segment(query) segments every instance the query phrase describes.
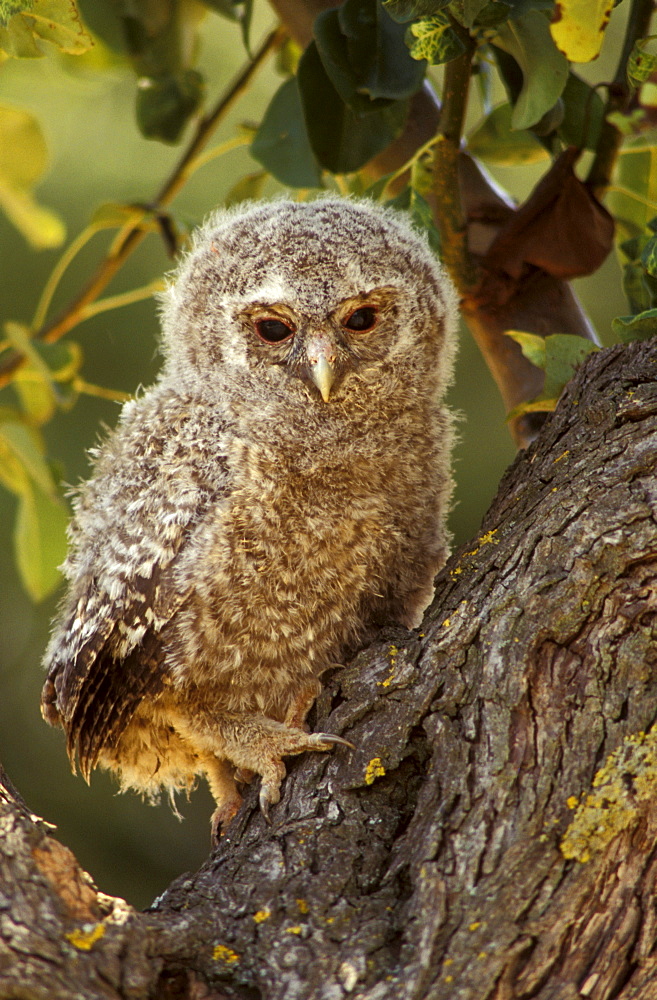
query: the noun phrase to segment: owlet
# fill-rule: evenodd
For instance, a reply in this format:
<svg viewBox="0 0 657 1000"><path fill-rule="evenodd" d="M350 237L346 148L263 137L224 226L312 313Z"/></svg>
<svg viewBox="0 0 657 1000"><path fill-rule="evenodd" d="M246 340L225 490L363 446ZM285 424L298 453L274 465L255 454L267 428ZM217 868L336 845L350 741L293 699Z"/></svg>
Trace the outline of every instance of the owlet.
<svg viewBox="0 0 657 1000"><path fill-rule="evenodd" d="M49 723L65 728L69 756L87 779L96 764L117 772L123 789L134 788L150 797L187 789L204 774L216 801L214 833L228 823L242 803L237 785L259 774L262 811L279 800L284 757L345 742L334 735L308 732L303 724L325 668L348 657L390 619L412 628L432 595L432 580L446 555L446 508L450 491L451 417L441 402L454 354L455 293L425 241L400 214L372 203L328 197L308 203L259 203L215 214L199 231L162 299L164 369L154 386L124 406L117 428L94 454L93 477L78 491L65 570L69 586L48 648L41 710Z"/></svg>

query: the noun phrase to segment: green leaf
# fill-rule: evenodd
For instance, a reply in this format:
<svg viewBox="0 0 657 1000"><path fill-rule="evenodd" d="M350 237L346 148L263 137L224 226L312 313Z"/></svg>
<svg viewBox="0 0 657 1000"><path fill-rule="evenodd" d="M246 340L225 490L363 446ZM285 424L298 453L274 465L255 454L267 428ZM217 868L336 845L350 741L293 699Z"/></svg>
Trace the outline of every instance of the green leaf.
<svg viewBox="0 0 657 1000"><path fill-rule="evenodd" d="M256 200L261 199L263 189L269 176L267 171L263 170L248 174L241 178L230 190L227 194L224 200L224 206L229 207L239 204L245 201Z"/></svg>
<svg viewBox="0 0 657 1000"><path fill-rule="evenodd" d="M61 579L58 567L66 555L66 530L68 515L63 503L35 489L20 494L14 533L16 561L24 587L33 600L40 601L55 590Z"/></svg>
<svg viewBox="0 0 657 1000"><path fill-rule="evenodd" d="M0 105L0 206L7 216L32 246L38 249L60 246L65 237L65 229L60 217L50 210L37 204L31 193L31 189L44 173L47 165L47 151L44 137L38 122L32 114L21 109Z"/></svg>
<svg viewBox="0 0 657 1000"><path fill-rule="evenodd" d="M604 118L604 103L597 91L571 72L562 95L564 106L564 118L557 131L560 138L568 145L594 150L597 146Z"/></svg>
<svg viewBox="0 0 657 1000"><path fill-rule="evenodd" d="M543 390L539 397L521 404L513 409L507 416L507 421L525 413L550 411L554 409L565 386L588 355L600 349L595 344L584 338L567 334L553 334L544 338L537 335L521 331L506 331L508 335L520 345L523 355L538 367L545 370L545 380Z"/></svg>
<svg viewBox="0 0 657 1000"><path fill-rule="evenodd" d="M356 114L366 114L387 106L391 101L405 99L415 93L422 84L425 68L410 56L404 40L406 29L393 21L377 0L346 0L340 8L323 12L316 19L314 26L315 41L326 73L342 99Z"/></svg>
<svg viewBox="0 0 657 1000"><path fill-rule="evenodd" d="M517 129L526 129L537 123L548 110L554 106L564 89L568 78L569 68L567 59L555 46L547 19L540 11L531 9L519 17L511 19L498 27L494 41L495 45L513 57L522 72L523 83L515 104L512 119L512 128Z"/></svg>
<svg viewBox="0 0 657 1000"><path fill-rule="evenodd" d="M642 251L640 259L642 265L651 276L657 277L657 236L653 236L648 241Z"/></svg>
<svg viewBox="0 0 657 1000"><path fill-rule="evenodd" d="M509 330L505 334L520 345L523 356L538 368L545 368L546 354L546 338L523 331Z"/></svg>
<svg viewBox="0 0 657 1000"><path fill-rule="evenodd" d="M467 148L471 154L483 160L500 165L517 165L537 162L550 158L547 150L530 130L512 130L512 109L507 102L493 109L480 125L467 138Z"/></svg>
<svg viewBox="0 0 657 1000"><path fill-rule="evenodd" d="M614 216L617 224L617 242L622 242L630 237L643 234L654 213L654 208L650 207L657 201L657 146L641 149L633 148L624 152L618 159L615 172L615 184L607 199L607 206Z"/></svg>
<svg viewBox="0 0 657 1000"><path fill-rule="evenodd" d="M395 21L402 23L436 14L447 6L452 0L383 0L383 7Z"/></svg>
<svg viewBox="0 0 657 1000"><path fill-rule="evenodd" d="M410 53L413 58L419 60L425 60L431 64L436 65L448 62L462 54L465 50L464 44L453 29L447 14L440 13L432 17L423 19L409 26L406 38L406 43L409 47Z"/></svg>
<svg viewBox="0 0 657 1000"><path fill-rule="evenodd" d="M14 460L20 464L27 475L42 491L50 495L55 495L55 484L49 467L45 459L45 448L40 434L35 429L20 421L7 420L0 423L0 443L3 460L10 462Z"/></svg>
<svg viewBox="0 0 657 1000"><path fill-rule="evenodd" d="M558 49L572 62L588 62L598 57L606 29L615 0L557 0L555 13L550 26L551 34Z"/></svg>
<svg viewBox="0 0 657 1000"><path fill-rule="evenodd" d="M647 51L647 47L653 42L657 36L652 35L636 41L628 59L627 68L627 77L631 86L636 87L647 81L657 68L657 54Z"/></svg>
<svg viewBox="0 0 657 1000"><path fill-rule="evenodd" d="M649 339L657 334L657 308L652 308L636 315L619 317L612 320L612 328L621 343L627 343L637 340Z"/></svg>
<svg viewBox="0 0 657 1000"><path fill-rule="evenodd" d="M137 93L136 113L139 129L146 138L155 139L171 144L176 143L190 118L198 109L204 97L205 85L202 75L197 70L185 69L175 73L167 74L160 77L141 77Z"/></svg>
<svg viewBox="0 0 657 1000"><path fill-rule="evenodd" d="M494 27L508 19L513 10L512 0L506 3L501 0L483 0L464 0L463 7L463 24L469 28L475 27L488 28Z"/></svg>
<svg viewBox="0 0 657 1000"><path fill-rule="evenodd" d="M284 82L273 97L251 146L251 154L263 167L283 184L299 188L321 188L321 172L308 138L297 80L293 77Z"/></svg>
<svg viewBox="0 0 657 1000"><path fill-rule="evenodd" d="M253 0L209 0L200 0L205 6L215 10L227 18L240 24L243 42L246 50L249 55L251 54L249 36L253 13Z"/></svg>
<svg viewBox="0 0 657 1000"><path fill-rule="evenodd" d="M322 167L334 173L348 173L357 170L388 145L403 129L408 111L408 104L404 101L395 102L385 109L362 116L356 115L341 99L331 82L324 68L315 43L311 43L300 61L297 77L308 135L314 154Z"/></svg>
<svg viewBox="0 0 657 1000"><path fill-rule="evenodd" d="M52 43L63 52L73 55L79 55L89 50L93 45L93 39L84 26L76 3L72 0L33 0L32 4L23 4L24 9L10 18L5 27L0 27L0 48L10 56L31 58L43 55L46 50L39 45L43 41Z"/></svg>

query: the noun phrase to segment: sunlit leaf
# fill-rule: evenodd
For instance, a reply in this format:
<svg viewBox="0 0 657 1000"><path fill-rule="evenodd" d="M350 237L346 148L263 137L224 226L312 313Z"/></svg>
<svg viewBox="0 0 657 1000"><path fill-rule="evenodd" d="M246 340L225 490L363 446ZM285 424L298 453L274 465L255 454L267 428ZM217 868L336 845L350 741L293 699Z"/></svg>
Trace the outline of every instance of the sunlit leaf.
<svg viewBox="0 0 657 1000"><path fill-rule="evenodd" d="M623 344L636 340L650 339L657 334L657 308L653 308L632 316L619 317L612 320L612 330Z"/></svg>
<svg viewBox="0 0 657 1000"><path fill-rule="evenodd" d="M512 109L509 103L497 106L467 138L467 150L473 155L488 162L503 165L517 165L537 162L547 159L549 155L546 149L533 133L527 130L513 130L511 126Z"/></svg>
<svg viewBox="0 0 657 1000"><path fill-rule="evenodd" d="M517 18L510 19L498 27L494 40L495 45L511 55L522 72L523 80L521 89L514 106L511 125L515 129L526 129L538 122L541 118L556 102L563 92L568 78L569 68L567 59L556 47L552 38L548 21L540 11L530 9Z"/></svg>
<svg viewBox="0 0 657 1000"><path fill-rule="evenodd" d="M657 276L657 236L653 236L648 241L642 251L640 260L642 265L649 274L653 276Z"/></svg>
<svg viewBox="0 0 657 1000"><path fill-rule="evenodd" d="M409 26L406 41L412 57L418 60L425 60L432 65L436 65L448 62L462 54L465 46L452 27L447 14L440 13L434 16L420 20Z"/></svg>
<svg viewBox="0 0 657 1000"><path fill-rule="evenodd" d="M66 233L63 221L57 213L37 203L28 191L3 185L0 179L0 206L9 219L34 249L50 249L60 246L64 241Z"/></svg>
<svg viewBox="0 0 657 1000"><path fill-rule="evenodd" d="M648 223L655 213L654 206L657 202L657 146L626 153L619 157L616 168L614 188L610 191L607 200L608 208L613 212L617 225L617 240L621 242L626 239L644 232Z"/></svg>
<svg viewBox="0 0 657 1000"><path fill-rule="evenodd" d="M59 246L65 238L64 224L56 213L38 204L31 194L31 188L42 177L47 165L47 149L39 123L33 115L21 109L0 105L0 206L11 221L27 240L37 249Z"/></svg>
<svg viewBox="0 0 657 1000"><path fill-rule="evenodd" d="M0 25L0 51L11 57L20 58L40 58L45 54L43 48L39 46L28 21L20 12L11 17L5 26Z"/></svg>
<svg viewBox="0 0 657 1000"><path fill-rule="evenodd" d="M533 364L545 371L545 380L543 390L539 397L518 406L507 417L511 419L527 412L553 411L565 386L588 355L600 349L592 342L585 338L568 334L555 334L544 337L522 331L506 331L507 335L518 343L524 356Z"/></svg>
<svg viewBox="0 0 657 1000"><path fill-rule="evenodd" d="M30 5L26 4L20 13L16 13L8 20L6 27L0 28L0 48L10 55L21 57L33 57L43 55L46 50L41 48L39 43L43 41L51 43L67 54L76 55L82 54L93 46L93 39L84 26L76 3L72 0L34 0Z"/></svg>
<svg viewBox="0 0 657 1000"><path fill-rule="evenodd" d="M296 77L292 77L284 82L273 97L251 147L251 154L263 167L284 184L294 187L304 188L321 187L321 172L309 141Z"/></svg>
<svg viewBox="0 0 657 1000"><path fill-rule="evenodd" d="M631 86L638 87L648 79L657 69L657 55L655 51L655 35L636 41L628 59L627 68L627 76ZM648 46L654 51L649 51Z"/></svg>
<svg viewBox="0 0 657 1000"><path fill-rule="evenodd" d="M40 433L34 428L20 421L5 421L0 424L0 440L2 444L3 453L10 453L21 465L32 481L45 493L54 494L55 486L51 471L45 459L45 449Z"/></svg>
<svg viewBox="0 0 657 1000"><path fill-rule="evenodd" d="M229 191L224 200L224 204L227 208L249 200L256 200L262 197L262 192L269 176L267 171L263 170L248 174L241 178Z"/></svg>
<svg viewBox="0 0 657 1000"><path fill-rule="evenodd" d="M152 230L156 229L157 225L152 217L152 213L136 206L117 203L103 203L95 209L92 215L90 224L96 229L111 228L120 228L127 225L132 225L143 220L150 220Z"/></svg>
<svg viewBox="0 0 657 1000"><path fill-rule="evenodd" d="M611 12L614 5L613 0L557 0L555 12L550 29L553 38L559 50L572 62L588 62L596 58L600 51Z"/></svg>
<svg viewBox="0 0 657 1000"><path fill-rule="evenodd" d="M61 501L45 495L38 489L32 489L20 494L15 524L14 537L16 560L24 587L33 600L40 601L55 590L61 579L58 569L66 554L66 528L68 516L65 506Z"/></svg>
<svg viewBox="0 0 657 1000"><path fill-rule="evenodd" d="M3 183L12 187L29 189L41 178L47 167L48 157L46 142L38 120L28 111L8 106L0 106L0 177Z"/></svg>

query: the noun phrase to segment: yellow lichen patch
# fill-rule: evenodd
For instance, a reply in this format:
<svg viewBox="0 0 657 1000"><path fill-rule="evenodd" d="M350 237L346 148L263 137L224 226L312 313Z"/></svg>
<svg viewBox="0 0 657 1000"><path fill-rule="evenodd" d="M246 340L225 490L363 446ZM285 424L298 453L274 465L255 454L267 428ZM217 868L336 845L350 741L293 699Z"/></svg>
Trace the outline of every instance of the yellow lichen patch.
<svg viewBox="0 0 657 1000"><path fill-rule="evenodd" d="M462 567L456 567L450 570L450 576L453 578L461 574L463 571Z"/></svg>
<svg viewBox="0 0 657 1000"><path fill-rule="evenodd" d="M466 553L469 556L475 556L479 552L481 547L487 544L499 544L499 540L494 537L497 532L497 529L493 529L478 538L479 545L475 549Z"/></svg>
<svg viewBox="0 0 657 1000"><path fill-rule="evenodd" d="M94 944L104 936L106 929L102 923L98 923L94 925L85 925L83 928L77 929L65 935L69 942L76 948L84 951L88 951L92 948Z"/></svg>
<svg viewBox="0 0 657 1000"><path fill-rule="evenodd" d="M230 948L224 945L219 944L214 947L212 957L215 961L221 961L227 965L231 965L239 961L239 955Z"/></svg>
<svg viewBox="0 0 657 1000"><path fill-rule="evenodd" d="M299 925L294 925L285 929L285 933L298 935L302 933L303 928Z"/></svg>
<svg viewBox="0 0 657 1000"><path fill-rule="evenodd" d="M592 854L603 849L615 836L636 823L641 803L654 800L657 793L657 729L647 734L640 732L626 738L623 744L609 756L606 762L595 775L591 792L577 805L575 815L564 835L560 845L562 854L568 859L575 859L583 863L589 860ZM575 796L567 800L568 807Z"/></svg>
<svg viewBox="0 0 657 1000"><path fill-rule="evenodd" d="M479 541L481 545L490 544L499 544L499 540L495 539L494 537L497 532L497 529L492 529L480 537Z"/></svg>
<svg viewBox="0 0 657 1000"><path fill-rule="evenodd" d="M302 899L296 899L296 903L300 913L305 914L309 913L309 905L306 900Z"/></svg>
<svg viewBox="0 0 657 1000"><path fill-rule="evenodd" d="M567 450L563 452L563 453L553 460L553 464L556 464L569 455L569 450Z"/></svg>
<svg viewBox="0 0 657 1000"><path fill-rule="evenodd" d="M267 920L271 915L271 911L268 909L263 909L256 912L253 916L253 920L257 923L261 923Z"/></svg>
<svg viewBox="0 0 657 1000"><path fill-rule="evenodd" d="M474 922L473 922L469 925L468 929L472 932L476 930L481 926L481 922L480 921L476 921Z"/></svg>
<svg viewBox="0 0 657 1000"><path fill-rule="evenodd" d="M579 800L576 796L570 796L566 802L567 807L571 810L573 810L577 807Z"/></svg>
<svg viewBox="0 0 657 1000"><path fill-rule="evenodd" d="M449 628L451 624L451 620L448 618L443 621L442 626L444 628Z"/></svg>
<svg viewBox="0 0 657 1000"><path fill-rule="evenodd" d="M364 780L367 785L371 785L377 777L382 777L386 773L380 757L375 757L370 760L366 768Z"/></svg>

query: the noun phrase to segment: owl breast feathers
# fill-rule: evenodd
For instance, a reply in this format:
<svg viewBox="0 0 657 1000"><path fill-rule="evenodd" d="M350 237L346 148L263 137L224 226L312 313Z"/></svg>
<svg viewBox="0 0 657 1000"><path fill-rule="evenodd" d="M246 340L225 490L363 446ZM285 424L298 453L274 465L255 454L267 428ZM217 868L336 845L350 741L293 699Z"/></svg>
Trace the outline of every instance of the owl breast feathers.
<svg viewBox="0 0 657 1000"><path fill-rule="evenodd" d="M325 668L348 657L387 620L413 627L431 597L433 576L445 560L451 420L441 401L452 368L455 294L425 242L399 214L368 202L327 198L309 203L273 202L217 213L201 228L162 299L164 369L154 386L124 407L117 428L95 454L93 476L78 492L65 571L69 586L48 647L42 705L46 719L65 728L69 756L87 778L96 764L116 771L123 786L149 795L189 788L199 773L206 776L216 801L214 831L228 823L241 803L237 785L259 774L263 812L279 799L284 756L329 748L340 739L302 726Z"/></svg>

